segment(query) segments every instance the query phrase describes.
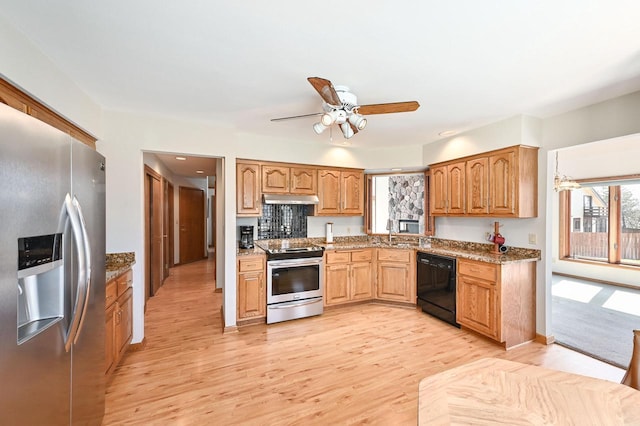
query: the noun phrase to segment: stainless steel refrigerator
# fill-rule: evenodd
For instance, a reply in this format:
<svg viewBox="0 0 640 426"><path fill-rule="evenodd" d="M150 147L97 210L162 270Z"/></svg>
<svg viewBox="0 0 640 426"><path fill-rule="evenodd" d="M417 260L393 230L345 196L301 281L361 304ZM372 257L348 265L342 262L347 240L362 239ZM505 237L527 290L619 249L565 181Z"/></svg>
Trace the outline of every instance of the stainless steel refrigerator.
<svg viewBox="0 0 640 426"><path fill-rule="evenodd" d="M99 153L49 125L0 103L0 425L36 425L101 424L104 413L105 309L105 160Z"/></svg>

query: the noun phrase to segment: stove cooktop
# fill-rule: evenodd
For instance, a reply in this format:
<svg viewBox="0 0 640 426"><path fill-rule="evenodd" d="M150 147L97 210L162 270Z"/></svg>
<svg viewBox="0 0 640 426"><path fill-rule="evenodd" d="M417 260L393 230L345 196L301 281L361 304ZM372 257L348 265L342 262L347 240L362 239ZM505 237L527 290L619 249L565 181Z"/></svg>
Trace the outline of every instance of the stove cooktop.
<svg viewBox="0 0 640 426"><path fill-rule="evenodd" d="M309 258L307 257L322 257L324 251L323 247L312 245L289 245L285 244L272 244L258 245L265 250L267 254L267 258L271 260L282 259Z"/></svg>
<svg viewBox="0 0 640 426"><path fill-rule="evenodd" d="M267 251L269 253L303 253L317 251L322 251L323 249L322 247L316 246L292 247L283 247L282 246L278 247L268 248Z"/></svg>

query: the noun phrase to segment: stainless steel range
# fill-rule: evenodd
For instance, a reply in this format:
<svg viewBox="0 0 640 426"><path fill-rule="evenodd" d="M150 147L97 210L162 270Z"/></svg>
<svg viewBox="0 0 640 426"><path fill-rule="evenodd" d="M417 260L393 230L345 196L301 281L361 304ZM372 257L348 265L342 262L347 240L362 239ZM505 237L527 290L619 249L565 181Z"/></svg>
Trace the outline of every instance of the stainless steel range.
<svg viewBox="0 0 640 426"><path fill-rule="evenodd" d="M259 241L255 243L267 252L267 324L323 314L323 254L324 250L322 247L305 244L288 245L285 240L285 244L269 242L265 244Z"/></svg>

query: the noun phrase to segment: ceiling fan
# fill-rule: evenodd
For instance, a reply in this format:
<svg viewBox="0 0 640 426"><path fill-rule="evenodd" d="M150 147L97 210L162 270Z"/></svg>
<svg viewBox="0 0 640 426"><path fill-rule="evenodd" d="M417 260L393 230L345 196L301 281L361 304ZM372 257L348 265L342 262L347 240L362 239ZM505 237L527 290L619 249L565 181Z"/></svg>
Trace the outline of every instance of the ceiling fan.
<svg viewBox="0 0 640 426"><path fill-rule="evenodd" d="M308 80L323 100L322 108L323 112L271 119L271 121L279 121L321 115L320 121L313 125L313 129L318 135L334 124L339 125L344 137L348 139L366 127L367 121L365 115L416 111L420 106L417 101L412 101L378 104L358 105L356 96L345 86L334 86L329 80L318 77L309 77Z"/></svg>

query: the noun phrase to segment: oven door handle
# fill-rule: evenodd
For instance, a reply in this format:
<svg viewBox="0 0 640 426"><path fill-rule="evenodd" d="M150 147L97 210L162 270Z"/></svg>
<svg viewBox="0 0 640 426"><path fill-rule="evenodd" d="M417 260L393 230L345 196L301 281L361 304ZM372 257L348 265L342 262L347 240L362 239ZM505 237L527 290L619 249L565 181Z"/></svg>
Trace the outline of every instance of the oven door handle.
<svg viewBox="0 0 640 426"><path fill-rule="evenodd" d="M319 299L315 299L315 300L304 301L300 303L285 303L277 305L272 305L268 306L268 309L285 309L304 306L320 302L323 300Z"/></svg>
<svg viewBox="0 0 640 426"><path fill-rule="evenodd" d="M318 259L309 260L301 261L300 260L294 261L282 261L284 260L276 261L271 261L267 263L274 267L278 268L285 267L290 267L311 266L320 265L322 261L322 257Z"/></svg>

